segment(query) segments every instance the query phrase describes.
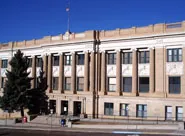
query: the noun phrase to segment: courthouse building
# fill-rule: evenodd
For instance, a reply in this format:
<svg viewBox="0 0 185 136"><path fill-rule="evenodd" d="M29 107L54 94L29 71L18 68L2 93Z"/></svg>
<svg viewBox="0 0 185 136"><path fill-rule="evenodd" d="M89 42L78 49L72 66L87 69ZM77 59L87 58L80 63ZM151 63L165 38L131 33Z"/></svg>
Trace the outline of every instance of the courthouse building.
<svg viewBox="0 0 185 136"><path fill-rule="evenodd" d="M146 119L179 120L184 120L185 112L185 26L185 22L177 22L179 23L149 25L144 27L134 27L126 29L119 29L108 31L87 31L80 33L71 33L67 32L63 35L53 36L47 36L40 39L35 39L27 41L16 42L12 42L0 44L1 73L0 78L1 94L5 81L5 70L9 67L8 62L16 51L20 49L28 59L30 66L28 70L30 73L29 77L34 77L32 83L32 87L36 87L36 81L42 65L46 76L48 85L47 94L49 97L49 107L55 114L60 115L66 114L71 115L84 115L97 117L122 118Z"/></svg>

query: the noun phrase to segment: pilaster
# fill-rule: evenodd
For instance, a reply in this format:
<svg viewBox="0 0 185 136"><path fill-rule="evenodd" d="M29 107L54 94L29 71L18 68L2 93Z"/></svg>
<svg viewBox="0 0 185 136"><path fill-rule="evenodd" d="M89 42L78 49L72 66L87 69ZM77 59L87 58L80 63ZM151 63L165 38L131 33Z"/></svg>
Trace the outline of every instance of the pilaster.
<svg viewBox="0 0 185 136"><path fill-rule="evenodd" d="M63 80L64 80L63 76L64 78L64 65L63 60L64 60L63 58L63 54L60 54L59 61L59 93L64 93Z"/></svg>
<svg viewBox="0 0 185 136"><path fill-rule="evenodd" d="M84 68L85 66L84 75L84 91L89 91L89 53L87 52L85 52L85 61Z"/></svg>

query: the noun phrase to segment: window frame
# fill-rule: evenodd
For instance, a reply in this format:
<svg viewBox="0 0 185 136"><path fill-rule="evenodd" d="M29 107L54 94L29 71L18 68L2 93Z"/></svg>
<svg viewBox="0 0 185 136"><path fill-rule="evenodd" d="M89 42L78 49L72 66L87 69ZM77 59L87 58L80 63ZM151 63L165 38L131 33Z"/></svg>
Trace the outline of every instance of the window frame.
<svg viewBox="0 0 185 136"><path fill-rule="evenodd" d="M169 76L168 79L168 90L169 94L181 94L181 76ZM179 91L176 90L176 88L179 88ZM169 82L174 82L172 84ZM179 81L179 85L177 82ZM178 81L177 80L178 77Z"/></svg>
<svg viewBox="0 0 185 136"><path fill-rule="evenodd" d="M77 86L77 91L83 91L84 89L84 77L77 77L77 84L76 88ZM83 83L81 83L79 82L81 78L82 80L83 78ZM82 88L80 88L81 85Z"/></svg>
<svg viewBox="0 0 185 136"><path fill-rule="evenodd" d="M64 57L64 65L67 66L71 66L72 64L72 55L70 54L65 54Z"/></svg>
<svg viewBox="0 0 185 136"><path fill-rule="evenodd" d="M132 77L122 77L122 92L130 92L128 93L132 92ZM125 79L129 79L131 81L129 82L128 80L128 83L131 83L129 84L125 84ZM124 88L128 88L131 90L126 91L128 90ZM129 87L127 87L127 86L128 86Z"/></svg>
<svg viewBox="0 0 185 136"><path fill-rule="evenodd" d="M150 77L143 77L139 77L139 92L142 93L148 93L150 89ZM141 83L141 79L144 78L142 79L146 78L145 79L147 78L148 80L148 84L142 84ZM142 87L147 85L147 90L145 90L145 87Z"/></svg>
<svg viewBox="0 0 185 136"><path fill-rule="evenodd" d="M52 77L52 90L58 90L59 84L59 77Z"/></svg>
<svg viewBox="0 0 185 136"><path fill-rule="evenodd" d="M55 66L59 66L59 64L60 56L56 55L53 55L52 58L52 65Z"/></svg>
<svg viewBox="0 0 185 136"><path fill-rule="evenodd" d="M165 120L172 120L172 113L173 111L172 106L165 106ZM168 108L171 108L171 112L168 111ZM170 116L169 117L169 115L170 115Z"/></svg>
<svg viewBox="0 0 185 136"><path fill-rule="evenodd" d="M167 62L182 62L183 58L182 56L183 52L182 48L171 48L167 49ZM181 54L179 54L180 52L181 50ZM171 54L170 52L171 50ZM175 53L176 51L176 55ZM171 56L171 60L170 58Z"/></svg>
<svg viewBox="0 0 185 136"><path fill-rule="evenodd" d="M116 90L116 77L108 77L108 92L115 92ZM114 79L115 80L115 84L111 83L110 84L110 79ZM115 88L115 90L113 89L112 88ZM111 87L111 86L112 86L113 87Z"/></svg>
<svg viewBox="0 0 185 136"><path fill-rule="evenodd" d="M8 59L2 59L1 62L1 68L8 68Z"/></svg>
<svg viewBox="0 0 185 136"><path fill-rule="evenodd" d="M120 116L129 116L129 104L125 103L120 103ZM123 106L121 105L124 105L124 108L122 108Z"/></svg>
<svg viewBox="0 0 185 136"><path fill-rule="evenodd" d="M137 104L136 107L136 117L145 118L147 118L147 104ZM140 108L139 107L141 107L141 111Z"/></svg>
<svg viewBox="0 0 185 136"><path fill-rule="evenodd" d="M107 53L107 64L110 65L116 65L116 53L114 52L112 53Z"/></svg>
<svg viewBox="0 0 185 136"><path fill-rule="evenodd" d="M176 121L183 121L183 110L183 106L176 106ZM181 108L182 109L182 113L179 113L179 108Z"/></svg>
<svg viewBox="0 0 185 136"><path fill-rule="evenodd" d="M122 55L122 64L132 64L132 52L123 52Z"/></svg>
<svg viewBox="0 0 185 136"><path fill-rule="evenodd" d="M104 115L113 116L114 114L114 103L104 102Z"/></svg>
<svg viewBox="0 0 185 136"><path fill-rule="evenodd" d="M71 77L64 77L64 90L70 91L71 89ZM70 80L69 84L67 81ZM69 80L67 80L67 79L68 79Z"/></svg>
<svg viewBox="0 0 185 136"><path fill-rule="evenodd" d="M141 64L145 64L150 63L150 52L148 51L139 51L139 63Z"/></svg>
<svg viewBox="0 0 185 136"><path fill-rule="evenodd" d="M80 65L84 65L85 59L85 54L76 54L76 57L77 63L75 64Z"/></svg>

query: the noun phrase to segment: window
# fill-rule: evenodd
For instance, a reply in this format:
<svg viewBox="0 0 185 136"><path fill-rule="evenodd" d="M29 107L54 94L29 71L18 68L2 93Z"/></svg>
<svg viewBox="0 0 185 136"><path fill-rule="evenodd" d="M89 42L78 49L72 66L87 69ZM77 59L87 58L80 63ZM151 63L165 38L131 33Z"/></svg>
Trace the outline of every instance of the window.
<svg viewBox="0 0 185 136"><path fill-rule="evenodd" d="M147 106L148 105L138 104L136 108L138 109L136 109L137 111L137 117L139 117L146 118L147 116Z"/></svg>
<svg viewBox="0 0 185 136"><path fill-rule="evenodd" d="M71 65L72 63L72 56L70 55L65 55L64 58L64 64L67 65Z"/></svg>
<svg viewBox="0 0 185 136"><path fill-rule="evenodd" d="M139 92L140 92L144 93L149 92L149 77L139 77Z"/></svg>
<svg viewBox="0 0 185 136"><path fill-rule="evenodd" d="M59 66L59 56L53 56L53 66Z"/></svg>
<svg viewBox="0 0 185 136"><path fill-rule="evenodd" d="M65 77L65 81L63 82L65 82L64 87L65 90L71 90L71 77Z"/></svg>
<svg viewBox="0 0 185 136"><path fill-rule="evenodd" d="M176 48L172 49L167 49L167 61L170 62L181 62L182 60L182 49L180 48Z"/></svg>
<svg viewBox="0 0 185 136"><path fill-rule="evenodd" d="M149 51L142 51L140 52L139 53L139 63L149 63Z"/></svg>
<svg viewBox="0 0 185 136"><path fill-rule="evenodd" d="M166 106L165 109L165 119L168 120L172 120L172 107L170 106Z"/></svg>
<svg viewBox="0 0 185 136"><path fill-rule="evenodd" d="M32 67L32 58L27 58L28 66L31 67Z"/></svg>
<svg viewBox="0 0 185 136"><path fill-rule="evenodd" d="M125 64L132 64L132 52L124 52L123 55L122 59L123 57L122 61L123 59L122 63Z"/></svg>
<svg viewBox="0 0 185 136"><path fill-rule="evenodd" d="M183 107L178 106L177 108L176 106L176 120L178 121L182 121L183 119Z"/></svg>
<svg viewBox="0 0 185 136"><path fill-rule="evenodd" d="M108 80L108 91L114 92L115 90L116 92L116 78L114 77L109 77Z"/></svg>
<svg viewBox="0 0 185 136"><path fill-rule="evenodd" d="M108 61L107 59L108 64L116 64L116 53L108 53L108 59L107 57Z"/></svg>
<svg viewBox="0 0 185 136"><path fill-rule="evenodd" d="M35 83L35 88L39 87L39 78L37 76L34 81Z"/></svg>
<svg viewBox="0 0 185 136"><path fill-rule="evenodd" d="M120 104L120 116L128 116L129 114L129 104Z"/></svg>
<svg viewBox="0 0 185 136"><path fill-rule="evenodd" d="M84 78L82 77L77 77L77 91L83 91L84 87Z"/></svg>
<svg viewBox="0 0 185 136"><path fill-rule="evenodd" d="M113 103L104 103L104 115L113 115L113 107L114 109Z"/></svg>
<svg viewBox="0 0 185 136"><path fill-rule="evenodd" d="M53 77L52 88L54 90L58 90L58 77Z"/></svg>
<svg viewBox="0 0 185 136"><path fill-rule="evenodd" d="M77 65L84 65L84 54L77 54Z"/></svg>
<svg viewBox="0 0 185 136"><path fill-rule="evenodd" d="M169 77L169 93L172 94L180 94L181 90L181 83L180 79L182 78L179 77Z"/></svg>
<svg viewBox="0 0 185 136"><path fill-rule="evenodd" d="M5 78L3 76L1 79L1 88L4 88L5 84Z"/></svg>
<svg viewBox="0 0 185 136"><path fill-rule="evenodd" d="M1 68L7 68L8 66L8 60L6 59L7 60L2 60L2 64Z"/></svg>
<svg viewBox="0 0 185 136"><path fill-rule="evenodd" d="M123 92L131 92L132 90L132 77L123 77Z"/></svg>
<svg viewBox="0 0 185 136"><path fill-rule="evenodd" d="M42 67L43 62L41 57L37 57L36 60L36 67Z"/></svg>

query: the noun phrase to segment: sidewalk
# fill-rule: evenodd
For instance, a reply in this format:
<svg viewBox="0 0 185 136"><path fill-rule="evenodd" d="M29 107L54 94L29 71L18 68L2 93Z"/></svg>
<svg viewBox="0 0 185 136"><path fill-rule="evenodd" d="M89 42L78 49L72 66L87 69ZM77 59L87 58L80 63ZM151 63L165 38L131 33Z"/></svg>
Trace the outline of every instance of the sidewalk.
<svg viewBox="0 0 185 136"><path fill-rule="evenodd" d="M59 125L42 124L24 123L19 123L21 124L17 124L10 126L0 126L0 128L9 129L13 129L30 130L53 131L63 131L76 132L80 132L97 133L104 133L121 134L136 134L134 135L144 134L165 135L185 135L185 131L169 130L155 130L149 129L145 130L127 129L114 129L110 128L104 129L106 128L101 128L100 125L97 125L97 128L87 128L89 127L83 128L72 128L62 127Z"/></svg>

